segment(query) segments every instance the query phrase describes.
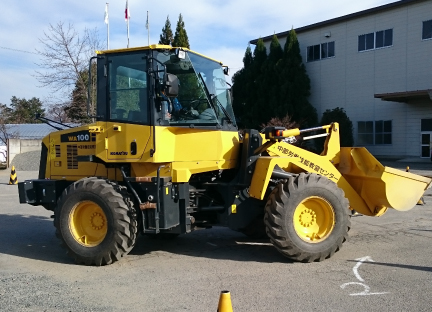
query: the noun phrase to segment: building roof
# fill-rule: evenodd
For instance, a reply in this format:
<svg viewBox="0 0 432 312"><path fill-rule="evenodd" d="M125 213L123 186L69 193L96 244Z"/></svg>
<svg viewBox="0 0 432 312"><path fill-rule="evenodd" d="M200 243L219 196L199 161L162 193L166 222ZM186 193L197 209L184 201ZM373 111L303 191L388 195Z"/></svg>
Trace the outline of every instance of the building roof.
<svg viewBox="0 0 432 312"><path fill-rule="evenodd" d="M410 100L419 100L417 99L426 100L424 99L431 101L432 99L432 89L428 89L426 90L406 91L389 93L377 94L374 95L375 98L379 98L383 101L387 101L396 102L406 103Z"/></svg>
<svg viewBox="0 0 432 312"><path fill-rule="evenodd" d="M39 124L7 124L6 127L8 135L15 138L22 139L41 139L53 132L58 130L45 123L41 123ZM73 127L78 125L76 124L67 124ZM67 127L62 127L65 128Z"/></svg>
<svg viewBox="0 0 432 312"><path fill-rule="evenodd" d="M7 130L8 134L16 138L25 139L41 139L50 133L57 130L47 124L42 123L40 124L10 124L6 125Z"/></svg>
<svg viewBox="0 0 432 312"><path fill-rule="evenodd" d="M408 5L425 1L429 0L401 0L369 9L346 15L339 17L316 23L298 28L294 29L297 34L318 28L350 20L368 15L373 14L392 9ZM285 31L280 33L274 34L279 38L288 36L289 31ZM268 35L270 36L262 37L263 41L270 41L274 35ZM251 44L256 44L259 39L255 39L250 41Z"/></svg>

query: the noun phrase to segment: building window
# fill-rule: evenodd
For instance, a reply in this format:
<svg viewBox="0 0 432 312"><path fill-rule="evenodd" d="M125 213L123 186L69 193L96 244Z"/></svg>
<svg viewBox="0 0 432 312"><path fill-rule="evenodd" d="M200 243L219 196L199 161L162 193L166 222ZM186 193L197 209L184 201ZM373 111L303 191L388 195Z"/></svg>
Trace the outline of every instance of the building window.
<svg viewBox="0 0 432 312"><path fill-rule="evenodd" d="M373 133L373 121L359 121L358 124L358 144L356 145L373 145L374 140Z"/></svg>
<svg viewBox="0 0 432 312"><path fill-rule="evenodd" d="M335 56L335 41L321 44L321 57L322 59L326 58L330 58Z"/></svg>
<svg viewBox="0 0 432 312"><path fill-rule="evenodd" d="M431 39L432 37L432 20L428 20L430 21L424 21L423 24L422 38L423 40L427 39Z"/></svg>
<svg viewBox="0 0 432 312"><path fill-rule="evenodd" d="M358 121L358 145L375 145L392 144L392 120L387 120L385 121L382 120L378 121Z"/></svg>
<svg viewBox="0 0 432 312"><path fill-rule="evenodd" d="M393 29L388 29L388 30L376 32L375 41L375 48L379 48L391 46L393 45Z"/></svg>
<svg viewBox="0 0 432 312"><path fill-rule="evenodd" d="M392 46L393 44L393 29L384 30L361 35L358 38L358 52Z"/></svg>
<svg viewBox="0 0 432 312"><path fill-rule="evenodd" d="M432 119L421 119L421 131L427 131L432 132Z"/></svg>
<svg viewBox="0 0 432 312"><path fill-rule="evenodd" d="M317 61L318 60L327 58L331 58L335 56L335 43L334 41L332 42L324 43L307 47L307 62Z"/></svg>
<svg viewBox="0 0 432 312"><path fill-rule="evenodd" d="M358 51L362 51L375 49L374 48L374 33L370 33L368 34L360 35L358 41Z"/></svg>
<svg viewBox="0 0 432 312"><path fill-rule="evenodd" d="M392 121L390 120L384 121L380 120L382 121L375 121L375 143L376 145L383 144L392 144Z"/></svg>

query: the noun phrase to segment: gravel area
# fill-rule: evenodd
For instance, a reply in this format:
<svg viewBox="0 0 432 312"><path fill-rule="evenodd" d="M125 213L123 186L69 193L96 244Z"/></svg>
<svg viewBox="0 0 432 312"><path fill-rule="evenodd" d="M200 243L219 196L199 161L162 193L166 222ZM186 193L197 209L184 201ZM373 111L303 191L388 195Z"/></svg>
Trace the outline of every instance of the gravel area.
<svg viewBox="0 0 432 312"><path fill-rule="evenodd" d="M15 166L15 169L19 171L35 171L39 170L40 160L40 156L41 152L39 151L29 151L31 152L27 152L19 154L18 154L13 158L12 163L11 165Z"/></svg>

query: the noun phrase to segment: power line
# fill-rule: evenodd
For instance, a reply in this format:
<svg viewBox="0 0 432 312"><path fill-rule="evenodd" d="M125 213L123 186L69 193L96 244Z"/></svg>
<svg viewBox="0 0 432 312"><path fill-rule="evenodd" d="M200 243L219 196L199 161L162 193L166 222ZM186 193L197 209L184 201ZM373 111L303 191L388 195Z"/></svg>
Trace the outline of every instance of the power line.
<svg viewBox="0 0 432 312"><path fill-rule="evenodd" d="M39 53L27 51L16 49L6 47L0 46L1 49L3 49L15 51L25 53L38 55L42 55Z"/></svg>

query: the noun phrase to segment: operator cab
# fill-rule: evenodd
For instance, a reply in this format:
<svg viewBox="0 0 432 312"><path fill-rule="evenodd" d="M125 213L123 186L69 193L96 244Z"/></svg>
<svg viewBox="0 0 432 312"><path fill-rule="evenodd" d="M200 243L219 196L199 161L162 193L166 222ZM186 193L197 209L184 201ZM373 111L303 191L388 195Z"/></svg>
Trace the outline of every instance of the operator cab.
<svg viewBox="0 0 432 312"><path fill-rule="evenodd" d="M225 80L226 68L219 62L205 57L186 49L177 49L166 46L152 46L141 48L99 52L97 59L97 120L133 124L163 126L206 128L236 130L237 128L232 107L231 91L229 85Z"/></svg>

